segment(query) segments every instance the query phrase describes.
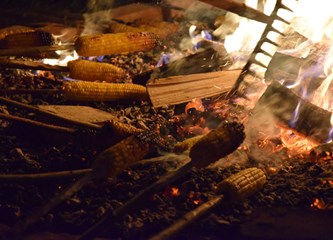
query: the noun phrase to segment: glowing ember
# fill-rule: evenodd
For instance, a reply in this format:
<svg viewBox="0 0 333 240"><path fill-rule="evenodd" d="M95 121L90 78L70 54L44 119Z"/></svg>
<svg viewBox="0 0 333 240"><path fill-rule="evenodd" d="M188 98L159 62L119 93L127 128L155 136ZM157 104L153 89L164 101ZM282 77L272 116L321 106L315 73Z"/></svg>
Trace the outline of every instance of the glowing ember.
<svg viewBox="0 0 333 240"><path fill-rule="evenodd" d="M175 187L172 187L171 190L171 195L175 197L176 197L180 196L180 192L179 188Z"/></svg>
<svg viewBox="0 0 333 240"><path fill-rule="evenodd" d="M312 204L310 206L313 208L321 209L325 209L326 207L326 202L325 204L324 200L317 198L316 198Z"/></svg>
<svg viewBox="0 0 333 240"><path fill-rule="evenodd" d="M199 112L203 112L205 109L201 100L197 98L194 99L193 99L186 105L185 109L185 113L189 113L187 112L191 109L194 109Z"/></svg>

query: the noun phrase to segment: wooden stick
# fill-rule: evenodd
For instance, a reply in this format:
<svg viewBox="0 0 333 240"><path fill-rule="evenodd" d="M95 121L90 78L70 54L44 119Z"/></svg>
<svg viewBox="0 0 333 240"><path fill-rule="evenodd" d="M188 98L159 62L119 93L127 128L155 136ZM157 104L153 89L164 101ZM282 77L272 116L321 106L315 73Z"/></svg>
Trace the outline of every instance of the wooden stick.
<svg viewBox="0 0 333 240"><path fill-rule="evenodd" d="M103 127L98 125L97 125L70 119L54 114L48 111L43 110L33 106L15 101L7 98L1 97L0 98L0 103L6 103L4 104L27 110L33 112L37 114L40 114L47 117L62 121L63 122L71 124L77 125L96 130L99 130Z"/></svg>
<svg viewBox="0 0 333 240"><path fill-rule="evenodd" d="M202 98L216 96L221 94L226 93L231 89L241 72L241 70L228 70L224 71L206 73L186 75L182 76L176 76L158 79L153 80L147 83L147 90L151 101L154 107L159 107L165 105L177 104L190 101L194 98Z"/></svg>
<svg viewBox="0 0 333 240"><path fill-rule="evenodd" d="M54 46L50 46L32 47L28 48L10 49L1 49L0 52L0 56L29 56L34 55L43 56L43 54L55 53L55 51L62 50L74 50L74 45L52 45Z"/></svg>
<svg viewBox="0 0 333 240"><path fill-rule="evenodd" d="M77 170L73 170L56 172L39 173L23 174L0 174L0 181L1 183L8 182L12 183L13 182L24 182L22 183L29 181L44 181L57 179L68 178L76 177L84 175L92 171L90 170L92 169L81 169Z"/></svg>
<svg viewBox="0 0 333 240"><path fill-rule="evenodd" d="M186 227L190 225L197 220L202 218L213 212L223 201L225 196L221 195L217 195L219 196L215 196L210 200L202 204L198 207L191 211L187 213L178 220L172 225L156 235L149 239L150 240L164 240L169 239L173 236L174 236L179 232Z"/></svg>
<svg viewBox="0 0 333 240"><path fill-rule="evenodd" d="M332 126L330 121L332 113L317 106L305 100L303 100L289 89L281 85L280 83L273 81L268 87L265 92L261 97L253 110L252 119L255 119L263 113L271 113L276 119L278 121L302 134L311 138L318 142L323 143L328 140ZM300 102L298 120L293 125L291 122L296 109Z"/></svg>
<svg viewBox="0 0 333 240"><path fill-rule="evenodd" d="M59 126L52 125L36 121L33 120L20 117L14 116L13 115L0 113L0 119L11 121L12 121L29 125L40 128L42 128L53 131L66 133L73 134L74 134L76 130L72 128L68 128Z"/></svg>
<svg viewBox="0 0 333 240"><path fill-rule="evenodd" d="M236 14L240 16L244 17L264 23L268 23L271 22L271 17L255 9L250 7L243 3L238 2L231 0L221 0L223 1L217 0L199 0L201 1L214 6Z"/></svg>
<svg viewBox="0 0 333 240"><path fill-rule="evenodd" d="M41 70L60 71L66 71L70 70L65 66L51 65L38 62L26 60L22 61L23 60L5 59L0 59L0 67L9 68L29 69L34 70Z"/></svg>

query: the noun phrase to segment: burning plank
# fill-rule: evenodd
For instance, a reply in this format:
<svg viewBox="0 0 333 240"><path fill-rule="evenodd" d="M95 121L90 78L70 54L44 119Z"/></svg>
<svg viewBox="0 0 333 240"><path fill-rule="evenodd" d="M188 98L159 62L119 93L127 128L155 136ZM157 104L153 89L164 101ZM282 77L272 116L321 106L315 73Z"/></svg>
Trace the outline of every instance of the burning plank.
<svg viewBox="0 0 333 240"><path fill-rule="evenodd" d="M176 76L156 79L148 82L147 86L147 90L151 101L154 107L159 107L164 105L177 104L189 101L194 98L202 98L214 96L228 92L232 87L242 70L225 70L227 71L222 71L207 73L186 75L182 76Z"/></svg>
<svg viewBox="0 0 333 240"><path fill-rule="evenodd" d="M326 142L329 138L332 126L331 123L331 117L332 113L317 106L307 101L302 99L290 90L277 82L273 81L266 90L259 100L253 111L253 119L254 119L261 114L271 114L275 117L277 121L282 123L302 134L322 143ZM292 122L297 108L299 108L298 113L297 121Z"/></svg>

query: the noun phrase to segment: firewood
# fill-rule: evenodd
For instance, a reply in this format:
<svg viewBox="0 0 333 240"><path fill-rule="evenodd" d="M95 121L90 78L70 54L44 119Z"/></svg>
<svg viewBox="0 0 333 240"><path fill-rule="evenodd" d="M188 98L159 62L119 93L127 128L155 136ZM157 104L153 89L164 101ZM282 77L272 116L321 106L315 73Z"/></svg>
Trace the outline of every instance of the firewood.
<svg viewBox="0 0 333 240"><path fill-rule="evenodd" d="M231 89L242 70L226 70L216 72L178 76L157 79L150 81L147 85L147 90L151 101L154 107L159 107L164 105L177 104L189 101L194 98L202 98L216 96L221 94L226 93Z"/></svg>
<svg viewBox="0 0 333 240"><path fill-rule="evenodd" d="M330 121L332 113L317 106L307 101L302 99L291 90L281 85L280 83L273 81L268 87L265 92L261 97L253 110L252 120L257 118L262 113L266 114L271 113L274 118L279 122L316 141L323 143L328 140L332 126ZM293 116L299 102L301 102L299 112L298 121L294 124L290 124Z"/></svg>
<svg viewBox="0 0 333 240"><path fill-rule="evenodd" d="M222 45L216 48L210 47L188 56L184 57L161 66L149 71L140 74L133 77L133 83L144 85L148 82L149 79L166 78L166 77L184 75L200 73L205 73L214 71L218 70L223 66L225 67L231 64L231 61L226 51Z"/></svg>
<svg viewBox="0 0 333 240"><path fill-rule="evenodd" d="M313 66L317 63L307 58L300 58L285 54L276 52L273 57L268 66L265 74L265 78L268 79L278 81L283 81L283 86L294 85L298 78L298 75L301 73L302 69L307 69L312 66ZM308 86L308 94L310 94L318 88L324 79L314 75L314 76L309 75L308 78L312 78L310 82L307 82ZM294 89L296 92L303 84L299 84Z"/></svg>

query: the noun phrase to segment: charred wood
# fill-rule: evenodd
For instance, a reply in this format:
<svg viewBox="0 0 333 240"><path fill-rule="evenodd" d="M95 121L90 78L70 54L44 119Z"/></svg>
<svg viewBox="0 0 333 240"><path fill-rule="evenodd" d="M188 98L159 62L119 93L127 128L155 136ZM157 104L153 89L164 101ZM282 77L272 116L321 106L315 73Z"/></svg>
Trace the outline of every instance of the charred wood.
<svg viewBox="0 0 333 240"><path fill-rule="evenodd" d="M311 138L318 142L323 143L327 141L329 137L331 128L331 123L330 121L332 113L317 106L301 98L292 91L277 82L273 81L268 87L265 92L261 97L253 110L252 118L254 119L262 114L271 114L278 121L302 134ZM292 121L299 103L299 113L297 117L297 121Z"/></svg>

